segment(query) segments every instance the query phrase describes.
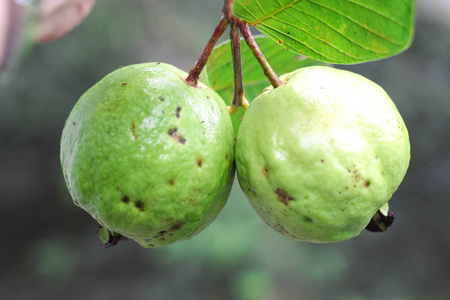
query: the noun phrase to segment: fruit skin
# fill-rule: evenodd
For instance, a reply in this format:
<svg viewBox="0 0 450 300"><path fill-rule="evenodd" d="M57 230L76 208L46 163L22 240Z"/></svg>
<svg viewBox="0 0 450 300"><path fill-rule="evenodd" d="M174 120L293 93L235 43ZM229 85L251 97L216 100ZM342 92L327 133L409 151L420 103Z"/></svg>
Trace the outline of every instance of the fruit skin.
<svg viewBox="0 0 450 300"><path fill-rule="evenodd" d="M121 68L108 75L82 95L65 124L61 142L61 162L66 183L75 203L89 213L103 226L113 232L135 240L144 247L156 247L191 238L213 221L226 203L234 177L234 133L227 109L222 99L211 89L200 83L195 88L185 84L186 73L170 65L161 63L144 63Z"/></svg>
<svg viewBox="0 0 450 300"><path fill-rule="evenodd" d="M346 71L325 67L306 67L280 77L285 84L275 89L269 87L253 101L243 119L236 141L236 164L240 185L255 210L265 222L281 234L295 239L313 242L335 242L354 237L363 230L377 210L386 203L397 189L407 170L410 158L410 147L407 129L393 102L381 87L359 75Z"/></svg>

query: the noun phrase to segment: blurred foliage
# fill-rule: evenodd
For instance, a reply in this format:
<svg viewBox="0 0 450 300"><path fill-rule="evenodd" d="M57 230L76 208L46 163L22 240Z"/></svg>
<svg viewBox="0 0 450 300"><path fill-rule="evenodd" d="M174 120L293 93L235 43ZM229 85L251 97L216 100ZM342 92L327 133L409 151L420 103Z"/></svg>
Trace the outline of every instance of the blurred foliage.
<svg viewBox="0 0 450 300"><path fill-rule="evenodd" d="M157 249L143 249L133 242L121 242L115 247L103 249L96 233L98 224L88 215L73 204L64 183L59 161L59 140L66 117L81 94L105 75L120 66L147 61L164 61L186 70L194 64L219 18L222 1L142 0L127 2L112 0L98 2L92 13L82 25L65 38L47 45L36 45L18 69L13 81L0 89L0 226L3 230L0 271L0 288L3 299L232 299L240 300L267 299L285 300L300 299L368 300L384 298L392 300L448 299L450 271L450 239L446 212L450 209L450 157L449 152L450 104L448 100L450 69L448 26L419 11L416 38L412 48L403 54L390 59L346 68L364 75L384 87L394 100L403 116L411 136L412 158L410 170L391 202L391 210L398 216L391 230L384 234L364 232L357 238L334 244L311 244L293 241L276 233L254 213L235 181L228 205L209 228L191 240Z"/></svg>

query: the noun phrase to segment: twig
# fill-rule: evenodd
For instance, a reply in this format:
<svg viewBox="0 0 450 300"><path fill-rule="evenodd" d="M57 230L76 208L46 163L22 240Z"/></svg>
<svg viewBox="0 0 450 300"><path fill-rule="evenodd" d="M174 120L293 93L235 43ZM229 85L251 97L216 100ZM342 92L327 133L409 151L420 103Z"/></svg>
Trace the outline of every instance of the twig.
<svg viewBox="0 0 450 300"><path fill-rule="evenodd" d="M244 91L242 74L241 53L241 43L238 29L235 18L230 20L230 36L232 52L234 73L234 96L231 105L236 107L243 106L245 100L244 97Z"/></svg>
<svg viewBox="0 0 450 300"><path fill-rule="evenodd" d="M283 83L276 74L268 62L258 46L252 35L249 26L245 23L239 20L238 25L242 35L248 46L255 57L258 61L265 75L269 80L273 87L276 88L282 85Z"/></svg>
<svg viewBox="0 0 450 300"><path fill-rule="evenodd" d="M189 85L195 87L197 86L200 74L207 62L209 57L213 50L215 45L226 29L229 23L228 19L223 15L219 23L216 27L213 33L201 55L199 59L195 64L190 70L188 76L184 81Z"/></svg>

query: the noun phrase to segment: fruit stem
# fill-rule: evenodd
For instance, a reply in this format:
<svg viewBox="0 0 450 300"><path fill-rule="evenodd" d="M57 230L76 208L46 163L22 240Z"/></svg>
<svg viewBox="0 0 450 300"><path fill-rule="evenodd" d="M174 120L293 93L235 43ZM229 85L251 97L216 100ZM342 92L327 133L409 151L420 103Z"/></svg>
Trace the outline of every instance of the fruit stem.
<svg viewBox="0 0 450 300"><path fill-rule="evenodd" d="M230 24L230 38L232 51L234 74L234 93L233 100L229 109L231 115L238 110L233 108L233 106L236 108L242 105L245 109L245 104L244 91L242 75L241 52L241 44L238 27L237 26L237 18L233 16L228 17Z"/></svg>
<svg viewBox="0 0 450 300"><path fill-rule="evenodd" d="M269 80L273 87L276 88L282 85L283 83L276 74L268 62L258 46L251 33L249 26L244 22L240 20L238 23L239 28L241 33L249 48L255 57L258 61L265 75Z"/></svg>
<svg viewBox="0 0 450 300"><path fill-rule="evenodd" d="M195 64L190 70L188 75L185 81L188 85L195 87L197 86L200 75L203 69L206 64L211 53L214 47L218 40L223 34L227 27L229 23L228 19L224 16L222 16L219 23L216 27L212 35L204 49L199 59Z"/></svg>

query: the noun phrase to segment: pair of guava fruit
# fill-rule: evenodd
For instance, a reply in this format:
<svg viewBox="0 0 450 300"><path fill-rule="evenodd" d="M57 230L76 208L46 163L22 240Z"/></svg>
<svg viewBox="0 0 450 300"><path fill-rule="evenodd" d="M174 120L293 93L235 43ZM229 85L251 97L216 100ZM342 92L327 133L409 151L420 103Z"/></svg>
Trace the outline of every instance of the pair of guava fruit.
<svg viewBox="0 0 450 300"><path fill-rule="evenodd" d="M282 76L283 85L275 89L268 87L253 101L245 114L236 139L226 104L215 91L200 83L195 88L185 83L186 73L170 65L161 63L146 63L121 68L108 75L86 92L74 107L64 127L61 144L61 159L64 176L74 203L89 213L103 228L105 246L113 245L121 238L131 238L144 247L158 247L191 238L211 223L226 204L233 181L236 165L239 182L254 209L267 224L282 234L300 240L315 242L336 242L356 236L368 225L375 213L385 206L405 175L410 159L408 133L402 119L390 98L379 86L357 74L327 67L307 67Z"/></svg>

